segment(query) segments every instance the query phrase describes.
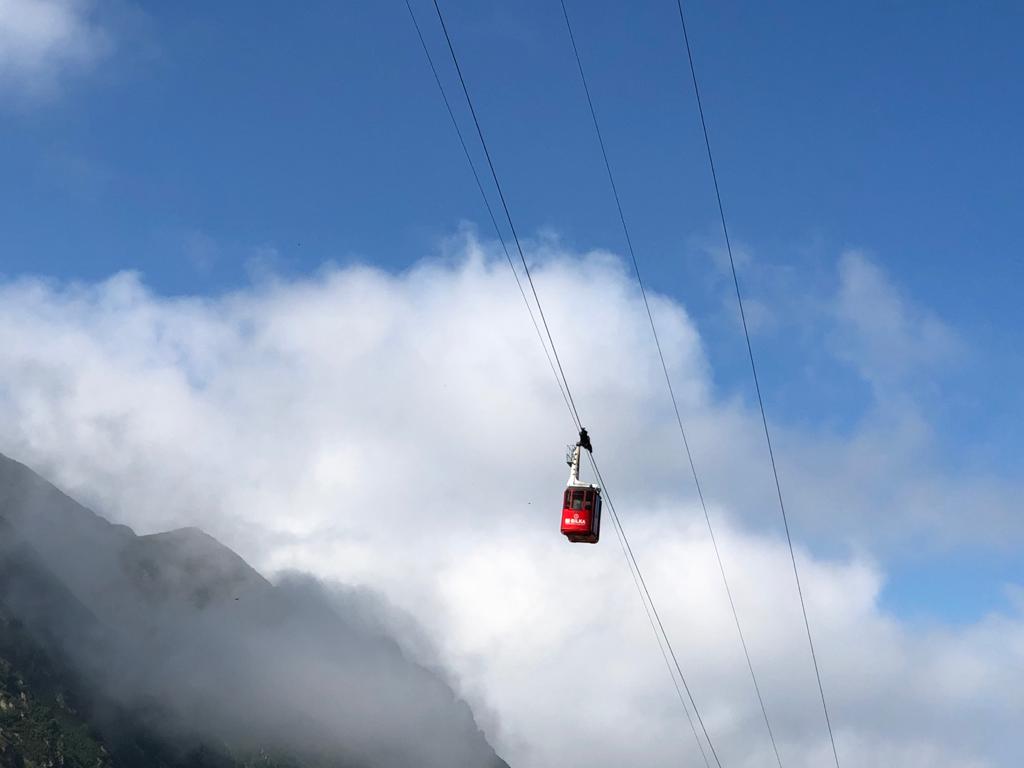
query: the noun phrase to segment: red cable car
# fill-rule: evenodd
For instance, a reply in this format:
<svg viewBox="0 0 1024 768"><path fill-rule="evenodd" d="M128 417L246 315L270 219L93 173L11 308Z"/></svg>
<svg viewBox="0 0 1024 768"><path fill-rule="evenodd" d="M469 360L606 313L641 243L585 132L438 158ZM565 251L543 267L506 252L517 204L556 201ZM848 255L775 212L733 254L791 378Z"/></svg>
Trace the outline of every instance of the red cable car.
<svg viewBox="0 0 1024 768"><path fill-rule="evenodd" d="M601 509L601 495L599 486L579 481L579 465L581 448L592 451L590 440L584 428L580 433L580 439L571 449L567 461L570 467L570 477L564 494L561 521L561 532L572 543L597 543L600 535Z"/></svg>

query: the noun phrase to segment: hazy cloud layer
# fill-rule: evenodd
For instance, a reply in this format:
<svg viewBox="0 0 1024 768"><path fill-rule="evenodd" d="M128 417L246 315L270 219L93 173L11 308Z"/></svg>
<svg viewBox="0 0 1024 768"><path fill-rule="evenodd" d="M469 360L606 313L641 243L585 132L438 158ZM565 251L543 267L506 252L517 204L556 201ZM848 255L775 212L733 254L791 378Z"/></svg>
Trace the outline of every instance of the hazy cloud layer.
<svg viewBox="0 0 1024 768"><path fill-rule="evenodd" d="M840 324L834 344L838 354L856 367L863 377L875 387L877 393L889 391L907 377L953 361L961 351L961 342L950 328L932 313L902 296L888 281L884 273L862 253L852 251L844 254L839 261L840 290L835 303L835 312Z"/></svg>
<svg viewBox="0 0 1024 768"><path fill-rule="evenodd" d="M266 572L295 567L379 590L421 622L459 678L499 751L517 768L565 765L698 765L700 761L613 536L600 547L570 547L557 536L557 506L571 424L507 268L470 239L452 261L426 262L398 276L359 266L289 281L272 279L217 299L156 297L131 273L91 286L21 280L0 288L0 450L35 465L76 495L143 532L185 523L202 526ZM971 534L975 545L1020 546L1024 525L1012 514L1017 485L985 478L951 477L932 468L930 427L922 415L880 396L851 436L777 426L780 459L798 533L850 554L838 560L799 551L841 751L849 765L936 766L1012 765L1009 733L1024 713L1017 691L1024 682L1024 623L1019 615L995 616L959 629L910 625L878 608L885 570L871 558L925 541L941 547ZM765 765L769 750L678 444L642 304L622 263L605 253L581 256L547 252L535 275L579 408L723 761L730 766ZM821 766L828 749L756 416L745 403L716 396L697 328L680 305L654 296L653 307L763 688L788 766ZM865 256L842 258L830 330L844 341L841 359L874 385L900 386L912 366L931 365L955 347L953 332L904 300ZM902 343L933 345L926 358L895 361ZM898 333L879 334L879 301ZM962 522L965 500L974 500L974 524Z"/></svg>
<svg viewBox="0 0 1024 768"><path fill-rule="evenodd" d="M108 34L94 19L94 3L89 0L0 0L0 90L34 100L52 95L58 87L61 77L88 69L109 50L111 42Z"/></svg>

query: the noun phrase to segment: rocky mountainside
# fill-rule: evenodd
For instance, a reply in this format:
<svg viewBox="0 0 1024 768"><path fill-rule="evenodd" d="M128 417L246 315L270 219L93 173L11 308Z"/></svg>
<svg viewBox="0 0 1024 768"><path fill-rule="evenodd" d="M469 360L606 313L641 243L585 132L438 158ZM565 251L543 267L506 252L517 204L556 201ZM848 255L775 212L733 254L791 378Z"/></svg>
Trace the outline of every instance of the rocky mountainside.
<svg viewBox="0 0 1024 768"><path fill-rule="evenodd" d="M254 766L308 768L505 768L476 725L473 714L440 675L408 659L369 597L296 576L272 585L231 550L195 527L142 537L87 510L21 464L0 455L0 768L51 766L200 768Z"/></svg>

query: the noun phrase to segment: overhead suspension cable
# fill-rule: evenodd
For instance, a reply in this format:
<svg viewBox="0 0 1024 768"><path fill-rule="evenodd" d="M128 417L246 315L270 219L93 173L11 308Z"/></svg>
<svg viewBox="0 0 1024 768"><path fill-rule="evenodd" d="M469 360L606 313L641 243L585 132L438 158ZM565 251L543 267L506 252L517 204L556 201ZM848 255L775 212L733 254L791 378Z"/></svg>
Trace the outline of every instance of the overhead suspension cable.
<svg viewBox="0 0 1024 768"><path fill-rule="evenodd" d="M632 263L648 318L684 449L706 524L743 652L774 754L778 765L782 768L782 762L743 631L724 566L678 404L676 398L635 252L632 240L589 86L577 45L575 36L565 0L560 0L569 38L589 108L590 113L627 247Z"/></svg>
<svg viewBox="0 0 1024 768"><path fill-rule="evenodd" d="M660 647L664 639L662 654L667 664L666 648L696 716L711 753L718 768L722 766L689 687L661 619L628 541L625 531L611 501L598 466L592 454L587 452L595 473L601 485L605 488L614 525L636 585ZM482 147L510 229L531 288L561 379L559 383L564 385L568 410L575 426L581 429L581 422L548 325L521 246L484 137L483 132L464 78L441 10L437 0L432 0L465 96ZM458 131L457 124L421 33L420 40L448 107L449 114ZM710 764L681 694L680 699L689 720L706 765ZM486 198L470 154L462 141L465 153L486 203ZM408 0L405 1L415 24L416 20ZM678 693L680 689L673 674L672 679ZM497 225L492 213L492 221Z"/></svg>
<svg viewBox="0 0 1024 768"><path fill-rule="evenodd" d="M507 202L502 189L471 98L439 5L437 0L432 0L446 40L447 45L472 117L484 154L521 261L549 342L568 397L575 424L580 428L582 424L573 398L544 313L534 283L532 276L510 214Z"/></svg>
<svg viewBox="0 0 1024 768"><path fill-rule="evenodd" d="M728 257L758 403L780 510L783 522L809 648L835 764L839 768L840 763L827 702L815 649L805 600L803 592L774 453L761 390L735 262L726 221L718 177L715 165L688 33L681 0L676 0L677 9L702 130Z"/></svg>
<svg viewBox="0 0 1024 768"><path fill-rule="evenodd" d="M641 600L645 597L650 606L650 611L657 626L656 636L660 631L673 664L696 716L702 732L718 768L722 768L722 764L702 718L684 674L648 588L628 540L625 530L615 509L611 497L596 461L592 454L588 453L589 460L607 501L614 525L618 533L629 563L635 571L638 587L642 591ZM698 737L698 744L707 764L707 757Z"/></svg>
<svg viewBox="0 0 1024 768"><path fill-rule="evenodd" d="M428 63L468 163L487 212L514 276L525 305L567 406L571 409L560 379L521 283L489 201L451 105L409 0L405 0L407 8ZM708 765L706 753L699 738L691 715L673 671L663 642L659 634L650 609L645 601L642 601L645 612L657 639L660 651L667 667L676 692L681 702L706 766ZM629 564L624 541L617 524L613 528ZM629 571L639 591L641 589L636 573L630 566Z"/></svg>
<svg viewBox="0 0 1024 768"><path fill-rule="evenodd" d="M499 226L456 117L427 45L416 17L409 0L404 0L422 48L456 134L473 176L476 185L512 273L545 355L566 405L572 410L571 404L541 331L507 246L506 241Z"/></svg>

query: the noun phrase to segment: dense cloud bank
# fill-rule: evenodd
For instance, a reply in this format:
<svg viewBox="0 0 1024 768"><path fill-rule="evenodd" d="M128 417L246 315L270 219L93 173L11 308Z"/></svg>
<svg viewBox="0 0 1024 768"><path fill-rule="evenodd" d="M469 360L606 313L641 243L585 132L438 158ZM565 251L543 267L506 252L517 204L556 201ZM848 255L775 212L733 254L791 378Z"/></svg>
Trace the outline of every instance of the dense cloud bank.
<svg viewBox="0 0 1024 768"><path fill-rule="evenodd" d="M158 297L131 273L86 286L19 280L0 289L0 449L37 465L71 491L143 532L200 524L267 573L296 568L379 591L426 628L406 652L444 659L498 751L518 766L698 765L700 761L616 543L572 548L557 537L557 504L571 424L506 265L470 239L447 260L425 262L398 276L363 267L326 268L317 276L291 280L271 278L222 297ZM994 615L964 626L921 625L880 609L884 557L919 546L1021 546L1023 526L1014 515L1017 484L997 478L952 475L934 468L928 420L900 392L919 367L956 353L956 335L897 291L864 255L844 256L828 321L839 359L870 383L875 399L852 430L843 434L776 423L779 457L799 543L798 552L841 753L852 766L1012 766L1010 735L1022 715L1024 624L1019 613ZM732 766L766 764L769 748L679 445L641 301L620 261L608 254L573 255L550 248L538 253L535 277L573 389L618 506L723 761ZM681 305L655 295L652 306L785 765L818 766L830 755L755 412L746 400L717 392L696 326Z"/></svg>

